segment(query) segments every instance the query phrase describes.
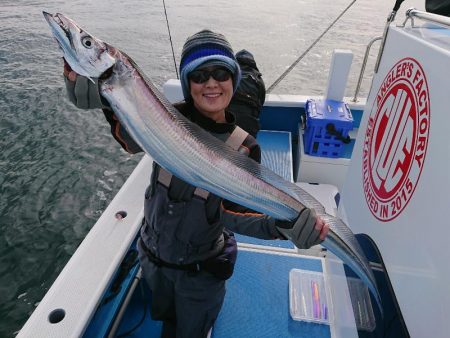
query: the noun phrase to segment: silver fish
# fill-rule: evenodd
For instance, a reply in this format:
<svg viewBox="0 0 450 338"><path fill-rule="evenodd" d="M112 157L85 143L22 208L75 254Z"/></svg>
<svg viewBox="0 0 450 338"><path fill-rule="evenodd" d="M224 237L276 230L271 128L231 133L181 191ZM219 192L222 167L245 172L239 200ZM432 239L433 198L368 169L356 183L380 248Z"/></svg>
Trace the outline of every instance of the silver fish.
<svg viewBox="0 0 450 338"><path fill-rule="evenodd" d="M326 214L323 206L314 198L296 185L283 179L268 169L249 158L235 151L186 118L175 109L144 74L129 56L117 49L97 39L82 29L72 20L61 14L54 15L44 12L45 18L49 24L66 60L74 71L89 78L98 78L108 70L108 77L100 80L100 93L109 103L122 124L137 143L160 165L178 177L193 185L202 188L226 199L282 220L294 220L304 208L313 208L330 226L330 231L322 245L341 259L367 284L382 312L381 300L373 273L363 252L350 229L339 219Z"/></svg>

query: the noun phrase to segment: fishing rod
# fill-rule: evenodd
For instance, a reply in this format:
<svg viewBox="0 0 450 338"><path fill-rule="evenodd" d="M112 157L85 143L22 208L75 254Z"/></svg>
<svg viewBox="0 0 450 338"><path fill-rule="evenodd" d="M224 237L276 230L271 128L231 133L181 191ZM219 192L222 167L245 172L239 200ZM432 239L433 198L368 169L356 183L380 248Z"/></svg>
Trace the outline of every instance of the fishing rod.
<svg viewBox="0 0 450 338"><path fill-rule="evenodd" d="M162 0L164 9L165 16L169 37L172 53L174 65L175 70L177 78L178 80L179 78L178 69L177 67L175 55L173 45L170 28L166 9L165 0Z"/></svg>
<svg viewBox="0 0 450 338"><path fill-rule="evenodd" d="M322 33L294 62L291 66L286 69L286 71L281 74L269 87L266 91L266 93L268 93L272 91L288 74L302 59L321 39L335 24L351 7L356 1L357 0L353 0L338 16Z"/></svg>

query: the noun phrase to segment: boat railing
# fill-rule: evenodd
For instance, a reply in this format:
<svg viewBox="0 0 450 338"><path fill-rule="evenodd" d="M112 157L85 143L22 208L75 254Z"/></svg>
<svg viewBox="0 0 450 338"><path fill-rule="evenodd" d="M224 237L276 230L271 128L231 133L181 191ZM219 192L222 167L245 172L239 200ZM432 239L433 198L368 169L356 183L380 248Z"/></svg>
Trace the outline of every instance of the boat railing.
<svg viewBox="0 0 450 338"><path fill-rule="evenodd" d="M358 95L360 90L365 70L369 55L369 53L373 44L377 41L382 40L382 36L372 39L367 45L365 54L360 73L355 91L355 92L352 102L357 102Z"/></svg>
<svg viewBox="0 0 450 338"><path fill-rule="evenodd" d="M431 22L448 27L450 27L450 18L445 16L440 15L426 12L418 10L414 8L411 8L406 11L406 18L402 25L400 26L404 27L409 19L410 21L411 19L411 24L414 28L414 18L417 18L422 20Z"/></svg>
<svg viewBox="0 0 450 338"><path fill-rule="evenodd" d="M357 96L359 92L367 61L369 52L371 47L375 41L381 40L381 42L377 58L375 64L375 73L377 73L378 69L384 49L384 47L389 28L390 24L395 20L396 14L404 0L397 0L392 10L389 14L387 18L386 24L382 36L376 38L369 42L366 52L365 58L362 67L358 83L353 100L353 102L357 102Z"/></svg>
<svg viewBox="0 0 450 338"><path fill-rule="evenodd" d="M426 12L418 10L414 8L411 8L406 11L406 18L404 22L399 26L405 27L408 20L411 20L411 24L414 28L414 17L422 20L431 22L448 27L450 27L450 18L444 16ZM372 46L376 41L383 40L383 37L387 34L387 28L384 35L383 36L374 38L368 43L360 73L352 102L357 102L358 96L361 86L364 74L370 51ZM382 41L382 45L380 48L379 56L378 56L375 68L375 73L378 70L379 60L381 57L384 41ZM389 24L394 20L396 11L393 11L390 15L387 21L388 22L387 27L388 29Z"/></svg>

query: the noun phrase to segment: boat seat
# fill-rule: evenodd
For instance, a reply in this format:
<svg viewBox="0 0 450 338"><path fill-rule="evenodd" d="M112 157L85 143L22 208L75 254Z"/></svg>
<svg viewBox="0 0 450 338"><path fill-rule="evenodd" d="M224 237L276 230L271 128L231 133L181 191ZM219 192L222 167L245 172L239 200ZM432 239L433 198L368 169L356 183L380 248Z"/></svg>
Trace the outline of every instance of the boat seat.
<svg viewBox="0 0 450 338"><path fill-rule="evenodd" d="M289 181L293 182L293 165L292 152L291 133L284 131L275 131L261 130L257 135L257 140L261 148L261 164L268 168L280 176Z"/></svg>
<svg viewBox="0 0 450 338"><path fill-rule="evenodd" d="M293 182L293 174L291 138L291 133L284 131L276 131L260 130L257 135L257 140L261 148L261 164L287 180ZM238 234L235 234L238 242L250 244L295 249L292 243L288 241L274 240L264 240Z"/></svg>

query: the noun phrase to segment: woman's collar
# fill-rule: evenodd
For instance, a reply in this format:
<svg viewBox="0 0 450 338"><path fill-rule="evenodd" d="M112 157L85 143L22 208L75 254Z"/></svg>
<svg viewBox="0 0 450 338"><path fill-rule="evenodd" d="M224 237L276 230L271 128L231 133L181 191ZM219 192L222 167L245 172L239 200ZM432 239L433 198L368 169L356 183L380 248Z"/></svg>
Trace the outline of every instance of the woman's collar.
<svg viewBox="0 0 450 338"><path fill-rule="evenodd" d="M235 125L236 120L234 114L226 109L225 114L226 123L218 123L212 119L207 117L198 111L193 104L191 105L192 111L191 118L193 122L197 124L206 130L211 132L220 133L231 132Z"/></svg>

